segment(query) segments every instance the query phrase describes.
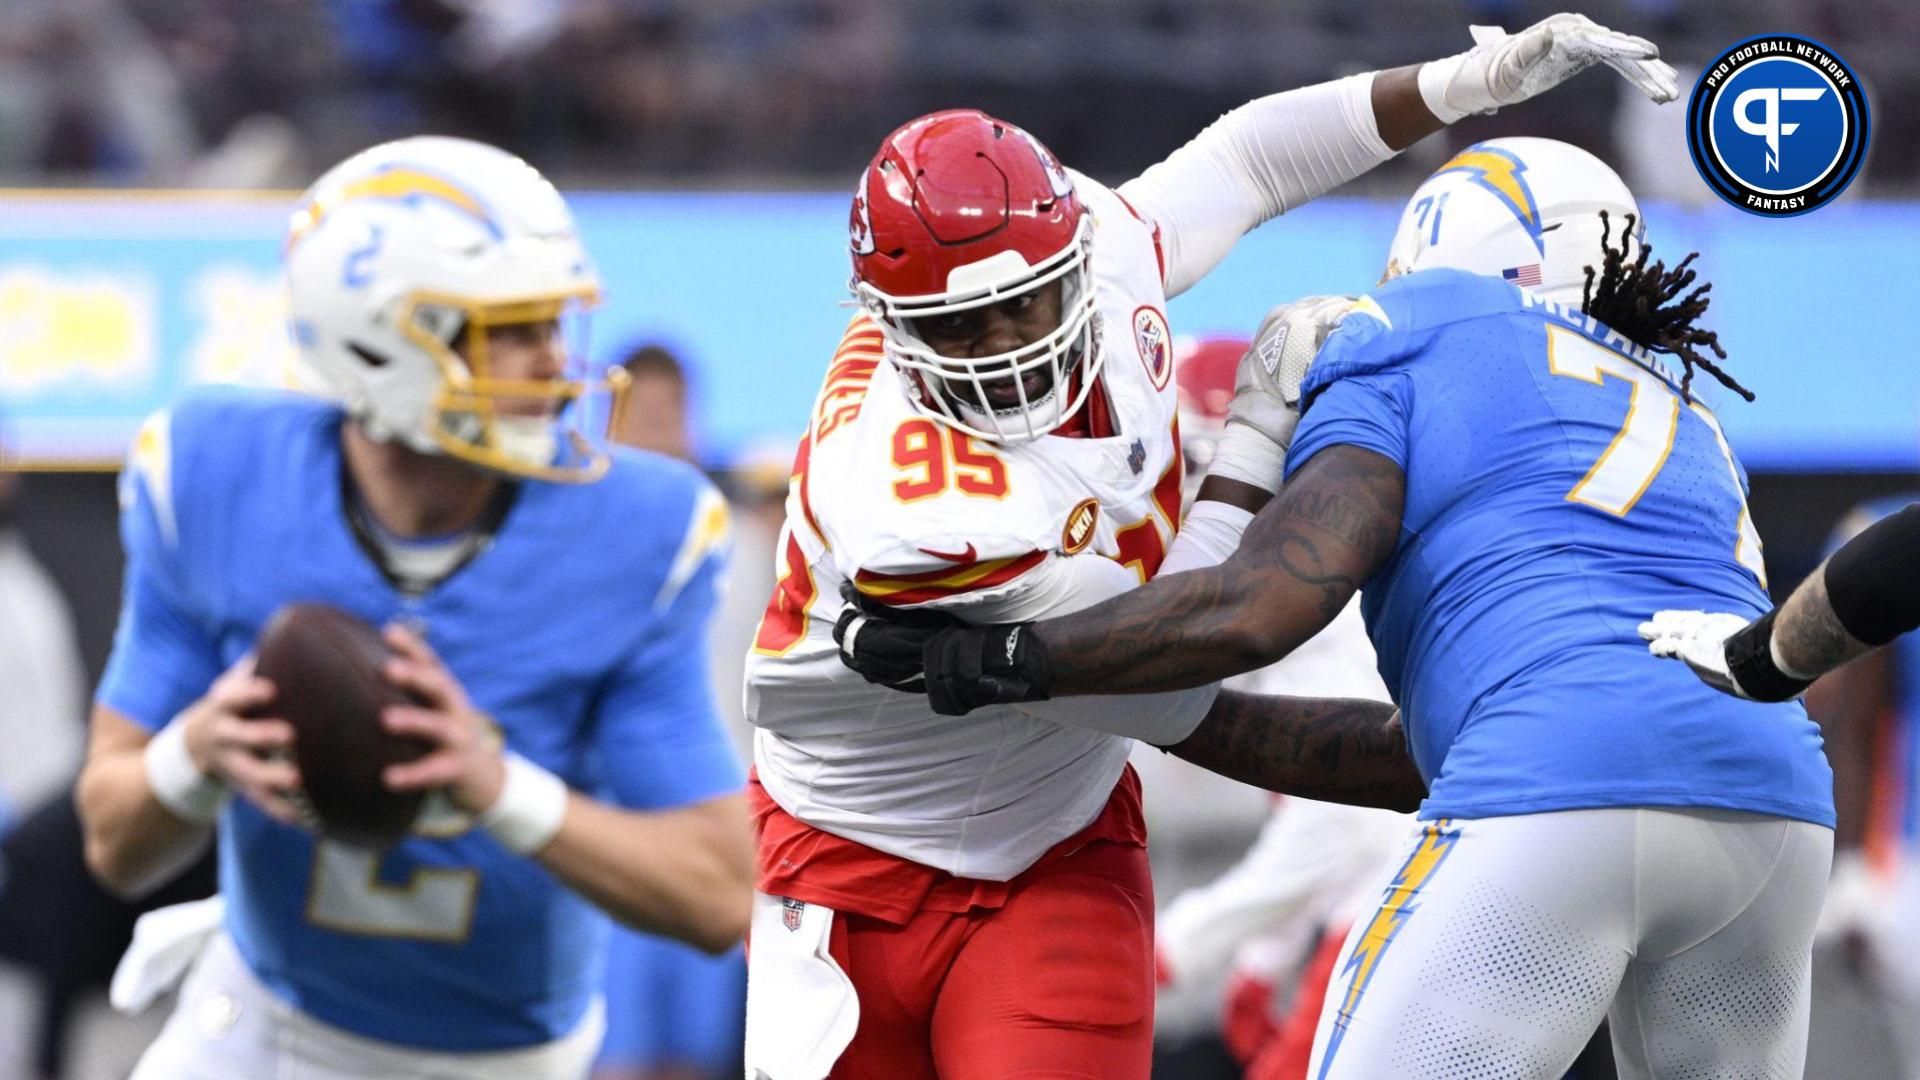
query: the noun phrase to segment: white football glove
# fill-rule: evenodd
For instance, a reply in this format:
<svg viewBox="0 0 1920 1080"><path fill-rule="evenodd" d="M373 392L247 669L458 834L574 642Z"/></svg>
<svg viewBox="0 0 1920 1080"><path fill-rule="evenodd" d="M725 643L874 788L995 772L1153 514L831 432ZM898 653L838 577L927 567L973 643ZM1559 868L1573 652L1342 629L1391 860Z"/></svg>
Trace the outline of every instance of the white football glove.
<svg viewBox="0 0 1920 1080"><path fill-rule="evenodd" d="M1612 31L1578 14L1560 13L1511 36L1497 27L1470 26L1476 46L1467 52L1429 62L1419 70L1418 83L1425 104L1442 122L1450 124L1470 114L1491 113L1500 107L1523 102L1563 82L1595 63L1606 63L1658 104L1675 100L1679 89L1674 69L1660 59L1657 46L1643 38Z"/></svg>
<svg viewBox="0 0 1920 1080"><path fill-rule="evenodd" d="M1747 626L1753 620L1740 615L1689 610L1664 610L1654 613L1650 621L1639 624L1638 633L1649 645L1649 651L1655 656L1680 660L1686 663L1702 681L1719 690L1743 698L1752 699L1729 671L1726 653L1727 639Z"/></svg>
<svg viewBox="0 0 1920 1080"><path fill-rule="evenodd" d="M1225 428L1209 468L1209 474L1234 479L1273 493L1279 489L1287 450L1299 421L1300 386L1320 347L1356 301L1350 296L1315 296L1279 305L1268 312L1236 370L1236 393L1229 406Z"/></svg>

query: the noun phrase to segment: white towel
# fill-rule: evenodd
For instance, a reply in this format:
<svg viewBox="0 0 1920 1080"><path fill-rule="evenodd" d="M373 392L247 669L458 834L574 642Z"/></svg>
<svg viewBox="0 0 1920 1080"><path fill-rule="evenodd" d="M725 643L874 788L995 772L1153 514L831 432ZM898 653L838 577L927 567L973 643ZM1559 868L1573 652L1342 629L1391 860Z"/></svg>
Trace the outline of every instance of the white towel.
<svg viewBox="0 0 1920 1080"><path fill-rule="evenodd" d="M745 1075L748 1080L823 1080L852 1039L858 1024L859 1010L854 984L828 951L834 910L823 906L755 892L750 933Z"/></svg>
<svg viewBox="0 0 1920 1080"><path fill-rule="evenodd" d="M225 899L218 893L206 899L155 909L141 916L135 926L132 941L117 967L111 981L109 997L114 1009L131 1016L145 1010L156 998L176 987L224 921Z"/></svg>

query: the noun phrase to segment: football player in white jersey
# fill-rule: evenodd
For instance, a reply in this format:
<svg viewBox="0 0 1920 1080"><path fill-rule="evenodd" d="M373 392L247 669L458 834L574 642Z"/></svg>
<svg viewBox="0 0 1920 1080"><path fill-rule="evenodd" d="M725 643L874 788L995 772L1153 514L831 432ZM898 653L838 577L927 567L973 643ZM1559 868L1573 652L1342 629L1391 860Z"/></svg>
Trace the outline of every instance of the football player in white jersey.
<svg viewBox="0 0 1920 1080"><path fill-rule="evenodd" d="M1449 121L1526 99L1593 63L1605 61L1659 101L1674 96L1673 78L1650 43L1562 14L1512 37L1476 30L1476 49L1424 65L1366 74L1263 98L1230 112L1171 157L1115 190L1072 172L1021 129L971 110L931 114L892 133L861 178L850 216L855 291L863 307L829 370L797 461L777 586L748 665L747 715L755 723L760 876L753 922L747 1051L749 1076L800 1077L1147 1076L1152 1029L1152 904L1137 783L1126 767L1128 735L1166 746L1187 738L1215 703L1215 687L1123 700L1084 699L986 710L960 720L934 715L922 699L871 686L840 665L830 632L846 587L867 601L1000 622L1068 612L1134 587L1154 574L1220 560L1278 480L1292 418L1248 394L1184 523L1166 302L1211 270L1245 231L1348 180Z"/></svg>

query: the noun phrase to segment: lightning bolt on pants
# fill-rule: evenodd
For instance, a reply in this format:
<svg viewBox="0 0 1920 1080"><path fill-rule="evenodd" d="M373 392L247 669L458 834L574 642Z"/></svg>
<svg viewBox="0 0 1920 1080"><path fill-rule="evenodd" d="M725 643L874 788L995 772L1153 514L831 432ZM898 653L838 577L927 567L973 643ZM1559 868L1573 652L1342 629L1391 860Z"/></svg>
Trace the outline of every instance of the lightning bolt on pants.
<svg viewBox="0 0 1920 1080"><path fill-rule="evenodd" d="M1795 820L1713 809L1611 808L1422 823L1363 906L1334 966L1307 1076L1313 1080L1463 1080L1494 1075L1515 1080L1560 1080L1603 1018L1609 1018L1621 1080L1649 1080L1712 1075L1798 1080L1804 1073L1812 936L1830 868L1832 832Z"/></svg>

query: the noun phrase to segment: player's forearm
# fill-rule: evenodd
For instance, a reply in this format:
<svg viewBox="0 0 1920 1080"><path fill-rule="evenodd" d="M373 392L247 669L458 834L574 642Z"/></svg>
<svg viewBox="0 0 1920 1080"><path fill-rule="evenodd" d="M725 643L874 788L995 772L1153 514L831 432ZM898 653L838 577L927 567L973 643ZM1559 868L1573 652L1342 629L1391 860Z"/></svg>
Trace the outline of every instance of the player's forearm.
<svg viewBox="0 0 1920 1080"><path fill-rule="evenodd" d="M1784 673L1803 678L1817 677L1873 648L1850 635L1836 615L1829 599L1823 565L1807 578L1781 607L1772 628L1771 647L1775 663Z"/></svg>
<svg viewBox="0 0 1920 1080"><path fill-rule="evenodd" d="M646 812L617 809L573 792L560 830L538 854L539 861L575 890L626 924L686 941L712 953L726 950L744 936L750 909L754 868L751 832L743 795L730 795L679 809Z"/></svg>
<svg viewBox="0 0 1920 1080"><path fill-rule="evenodd" d="M1912 571L1920 552L1920 505L1913 505L1885 518L1855 536L1803 582L1782 607L1775 620L1771 642L1773 658L1782 670L1805 678L1815 677L1920 626L1920 576Z"/></svg>
<svg viewBox="0 0 1920 1080"><path fill-rule="evenodd" d="M212 834L210 826L181 820L153 796L140 748L91 756L78 778L74 794L84 835L84 857L89 870L107 889L123 897L138 898L165 884L204 852Z"/></svg>
<svg viewBox="0 0 1920 1080"><path fill-rule="evenodd" d="M1265 790L1317 800L1400 810L1413 810L1425 796L1426 788L1407 749L1397 710L1391 704L1361 699L1323 699L1265 696L1223 691L1199 729L1169 751L1199 766Z"/></svg>
<svg viewBox="0 0 1920 1080"><path fill-rule="evenodd" d="M1371 97L1375 121L1380 138L1392 151L1397 152L1426 136L1442 129L1447 125L1431 111L1422 97L1418 82L1419 64L1376 72L1371 89Z"/></svg>
<svg viewBox="0 0 1920 1080"><path fill-rule="evenodd" d="M1338 445L1319 454L1253 520L1233 557L1216 567L1168 575L1078 615L1036 624L1034 631L1048 658L1051 695L1134 692L1197 686L1272 663L1299 646L1339 614L1364 579L1390 554L1397 542L1405 476L1390 460L1369 451Z"/></svg>
<svg viewBox="0 0 1920 1080"><path fill-rule="evenodd" d="M1037 623L1033 630L1051 660L1051 695L1134 693L1198 687L1272 663L1314 632L1303 625L1298 633L1276 633L1260 600L1246 585L1246 572L1237 559L1220 566L1174 573L1076 616Z"/></svg>

